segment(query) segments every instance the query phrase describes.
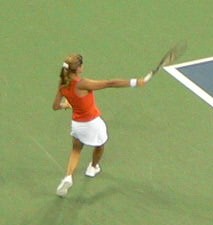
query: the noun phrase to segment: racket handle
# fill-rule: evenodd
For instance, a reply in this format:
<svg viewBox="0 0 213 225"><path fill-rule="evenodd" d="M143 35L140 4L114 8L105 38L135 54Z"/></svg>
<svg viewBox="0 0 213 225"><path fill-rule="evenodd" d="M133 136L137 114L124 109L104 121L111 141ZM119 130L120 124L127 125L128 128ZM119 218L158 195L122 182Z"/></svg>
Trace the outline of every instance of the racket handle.
<svg viewBox="0 0 213 225"><path fill-rule="evenodd" d="M152 71L146 75L143 80L144 80L145 84L146 83L151 80L153 76L153 72Z"/></svg>

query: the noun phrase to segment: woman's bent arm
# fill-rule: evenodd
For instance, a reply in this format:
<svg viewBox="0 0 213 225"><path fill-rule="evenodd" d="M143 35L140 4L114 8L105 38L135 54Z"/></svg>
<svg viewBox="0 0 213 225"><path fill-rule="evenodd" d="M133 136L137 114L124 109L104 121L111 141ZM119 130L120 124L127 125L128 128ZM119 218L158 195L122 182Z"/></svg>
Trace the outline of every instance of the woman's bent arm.
<svg viewBox="0 0 213 225"><path fill-rule="evenodd" d="M52 110L57 110L61 109L60 103L61 103L63 97L60 92L61 91L58 91L53 102L52 108L54 109Z"/></svg>
<svg viewBox="0 0 213 225"><path fill-rule="evenodd" d="M55 98L52 106L53 110L67 109L72 107L71 106L65 98L65 101L61 101L63 100L63 96L61 95L60 91L58 91Z"/></svg>

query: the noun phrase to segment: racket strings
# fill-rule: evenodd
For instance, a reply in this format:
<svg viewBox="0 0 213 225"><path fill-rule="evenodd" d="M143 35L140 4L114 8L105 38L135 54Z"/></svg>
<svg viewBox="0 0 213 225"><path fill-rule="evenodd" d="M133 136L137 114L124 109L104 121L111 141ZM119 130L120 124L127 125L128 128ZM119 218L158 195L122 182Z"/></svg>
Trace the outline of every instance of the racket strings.
<svg viewBox="0 0 213 225"><path fill-rule="evenodd" d="M181 42L177 44L167 52L160 62L156 69L153 71L157 71L156 72L162 67L170 65L182 56L186 50L187 46L187 43L185 42Z"/></svg>

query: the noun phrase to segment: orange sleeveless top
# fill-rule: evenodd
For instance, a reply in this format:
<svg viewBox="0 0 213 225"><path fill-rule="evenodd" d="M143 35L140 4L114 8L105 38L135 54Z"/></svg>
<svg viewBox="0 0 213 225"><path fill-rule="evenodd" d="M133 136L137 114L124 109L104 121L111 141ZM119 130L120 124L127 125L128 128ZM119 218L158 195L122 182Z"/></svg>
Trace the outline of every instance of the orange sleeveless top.
<svg viewBox="0 0 213 225"><path fill-rule="evenodd" d="M72 80L69 86L68 87L64 87L60 89L61 94L66 98L72 107L73 112L72 117L72 118L74 121L83 122L87 122L94 119L99 116L101 115L101 113L98 107L96 106L94 93L95 92L91 91L85 96L83 96L81 97L76 94L76 88L77 84L80 80L81 79L77 80Z"/></svg>

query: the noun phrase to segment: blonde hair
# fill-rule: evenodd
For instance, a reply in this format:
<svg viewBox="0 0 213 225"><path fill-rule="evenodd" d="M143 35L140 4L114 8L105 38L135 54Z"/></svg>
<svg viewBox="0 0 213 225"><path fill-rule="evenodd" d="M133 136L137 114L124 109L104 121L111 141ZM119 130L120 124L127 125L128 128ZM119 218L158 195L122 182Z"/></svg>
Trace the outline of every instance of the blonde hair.
<svg viewBox="0 0 213 225"><path fill-rule="evenodd" d="M78 68L83 64L83 57L79 54L73 54L69 56L64 60L64 63L61 69L60 76L60 86L67 86L69 85L71 81L71 77L70 74L72 73L76 73Z"/></svg>

